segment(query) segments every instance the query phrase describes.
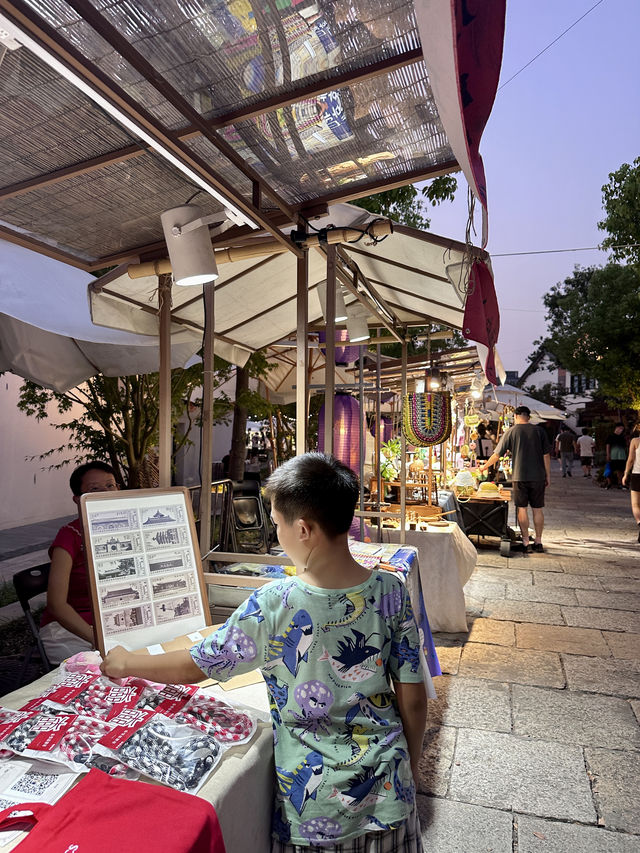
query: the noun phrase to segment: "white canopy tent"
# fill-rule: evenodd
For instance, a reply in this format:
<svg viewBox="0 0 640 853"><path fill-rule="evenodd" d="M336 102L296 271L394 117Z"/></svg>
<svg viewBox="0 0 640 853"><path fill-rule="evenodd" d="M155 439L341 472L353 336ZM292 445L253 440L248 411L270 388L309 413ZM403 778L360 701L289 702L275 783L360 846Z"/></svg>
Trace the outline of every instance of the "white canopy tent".
<svg viewBox="0 0 640 853"><path fill-rule="evenodd" d="M502 412L505 406L511 406L515 408L522 405L527 406L531 412L531 421L540 422L547 420L565 420L566 414L557 408L551 405L538 400L525 393L520 388L507 384L500 386L487 386L483 393L482 408L495 411Z"/></svg>
<svg viewBox="0 0 640 853"><path fill-rule="evenodd" d="M355 243L341 243L338 252L344 261L341 283L345 289L345 301L348 307L360 299L367 307L371 326L440 323L458 329L462 327L469 259L476 256L488 263L488 253L460 242L410 228L394 225L394 234L376 244L365 235ZM291 253L266 250L249 258L223 264L224 251L217 253L219 276L215 284L215 352L233 363L243 363L250 353L294 334L297 326L296 259ZM94 323L141 334L157 335L158 279L156 273L134 279L130 278L125 265L90 284L91 313ZM172 291L171 337L188 329L202 335L204 315L201 286L174 287ZM327 216L313 221L310 233L330 227L364 229L379 218L354 205L338 204L331 207ZM310 325L324 322L317 287L327 279L327 255L320 248L309 252L308 293L308 321ZM356 265L360 272L357 286L352 286ZM253 243L260 252L259 236Z"/></svg>

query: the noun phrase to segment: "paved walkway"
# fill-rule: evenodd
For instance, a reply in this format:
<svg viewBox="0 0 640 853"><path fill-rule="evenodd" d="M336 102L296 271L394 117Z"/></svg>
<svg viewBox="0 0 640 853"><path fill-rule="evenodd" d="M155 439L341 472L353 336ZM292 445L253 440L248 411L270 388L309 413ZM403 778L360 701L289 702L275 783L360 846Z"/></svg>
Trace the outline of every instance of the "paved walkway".
<svg viewBox="0 0 640 853"><path fill-rule="evenodd" d="M552 486L547 497L546 553L501 558L497 546L480 548L477 568L465 589L470 629L468 634L435 635L444 675L435 679L438 700L430 705L418 799L426 851L430 853L639 853L640 837L640 546L626 491L602 491L575 466L573 478L562 479L554 463Z"/></svg>

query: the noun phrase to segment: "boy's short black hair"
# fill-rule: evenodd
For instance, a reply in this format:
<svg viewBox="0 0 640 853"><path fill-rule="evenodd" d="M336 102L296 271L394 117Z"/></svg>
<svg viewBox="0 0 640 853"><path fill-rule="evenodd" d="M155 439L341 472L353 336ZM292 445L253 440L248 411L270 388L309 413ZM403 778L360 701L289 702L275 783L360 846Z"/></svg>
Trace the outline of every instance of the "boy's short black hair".
<svg viewBox="0 0 640 853"><path fill-rule="evenodd" d="M524 405L520 405L515 410L515 415L520 416L525 416L530 419L531 412L529 408Z"/></svg>
<svg viewBox="0 0 640 853"><path fill-rule="evenodd" d="M266 483L265 492L275 508L289 525L300 517L315 522L330 539L349 531L359 494L359 481L353 471L333 456L315 452L310 452L286 461L272 473Z"/></svg>
<svg viewBox="0 0 640 853"><path fill-rule="evenodd" d="M82 493L82 481L85 474L92 470L99 470L113 475L115 479L115 472L112 466L99 460L96 460L87 462L75 469L71 475L69 483L73 495L79 497Z"/></svg>
<svg viewBox="0 0 640 853"><path fill-rule="evenodd" d="M582 427L582 435L588 435L588 428L584 427L583 429Z"/></svg>

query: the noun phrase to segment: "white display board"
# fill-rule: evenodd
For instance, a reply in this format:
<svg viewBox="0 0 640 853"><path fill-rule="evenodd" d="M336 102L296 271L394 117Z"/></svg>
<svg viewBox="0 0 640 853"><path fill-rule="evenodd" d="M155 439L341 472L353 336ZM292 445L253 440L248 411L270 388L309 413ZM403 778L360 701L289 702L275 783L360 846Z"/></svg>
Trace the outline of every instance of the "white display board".
<svg viewBox="0 0 640 853"><path fill-rule="evenodd" d="M211 624L210 615L189 494L186 488L177 487L168 489L146 489L117 492L102 492L86 494L80 499L97 646L103 655L117 644L133 650L154 646Z"/></svg>

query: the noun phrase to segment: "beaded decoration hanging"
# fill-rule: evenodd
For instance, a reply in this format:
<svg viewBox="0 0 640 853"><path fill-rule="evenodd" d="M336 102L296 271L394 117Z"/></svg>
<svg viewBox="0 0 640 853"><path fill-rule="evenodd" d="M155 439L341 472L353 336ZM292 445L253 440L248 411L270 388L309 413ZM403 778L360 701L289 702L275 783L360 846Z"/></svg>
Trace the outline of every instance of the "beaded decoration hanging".
<svg viewBox="0 0 640 853"><path fill-rule="evenodd" d="M452 427L450 394L447 392L405 394L402 407L402 428L407 441L414 446L425 447L443 443L449 437Z"/></svg>

